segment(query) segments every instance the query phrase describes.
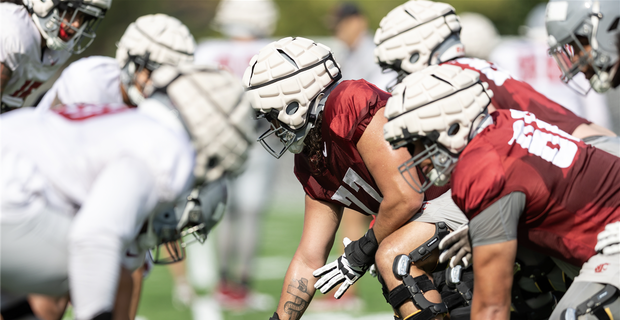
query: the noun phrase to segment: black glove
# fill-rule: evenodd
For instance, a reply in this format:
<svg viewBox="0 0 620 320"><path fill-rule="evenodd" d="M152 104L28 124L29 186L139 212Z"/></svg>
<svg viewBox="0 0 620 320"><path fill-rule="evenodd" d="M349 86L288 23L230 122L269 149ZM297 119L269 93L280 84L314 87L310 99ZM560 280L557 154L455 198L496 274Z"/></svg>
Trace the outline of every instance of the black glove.
<svg viewBox="0 0 620 320"><path fill-rule="evenodd" d="M273 315L273 316L268 319L271 320L280 320L280 319L277 313L275 311Z"/></svg>
<svg viewBox="0 0 620 320"><path fill-rule="evenodd" d="M314 271L313 274L316 277L323 277L314 285L315 289L319 289L324 294L332 289L338 284L343 283L334 296L337 300L345 293L347 289L361 277L374 262L374 256L378 248L378 243L371 228L363 237L356 241L351 242L347 237L343 241L345 248L345 253L335 261L324 266Z"/></svg>

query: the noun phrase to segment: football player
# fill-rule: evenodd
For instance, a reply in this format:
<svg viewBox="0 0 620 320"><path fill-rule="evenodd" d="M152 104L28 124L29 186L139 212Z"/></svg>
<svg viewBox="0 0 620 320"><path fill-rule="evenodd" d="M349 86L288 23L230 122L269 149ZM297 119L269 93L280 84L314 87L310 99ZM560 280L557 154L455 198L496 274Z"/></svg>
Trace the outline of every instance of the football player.
<svg viewBox="0 0 620 320"><path fill-rule="evenodd" d="M73 53L82 53L94 40L97 27L111 6L112 0L88 0L82 1L64 0L56 1L34 0L24 0L24 5L19 5L6 2L0 3L0 35L1 39L0 50L0 75L1 113L23 106L24 100L36 89L62 67Z"/></svg>
<svg viewBox="0 0 620 320"><path fill-rule="evenodd" d="M37 107L42 111L48 110L52 105L63 104L62 95L78 95L81 97L72 97L73 101L96 103L124 103L129 106L135 106L144 99L144 88L148 83L152 72L162 65L176 66L182 63L193 61L195 42L187 27L176 18L163 14L155 14L142 16L129 25L119 42L116 54L116 62L112 58L97 56L80 59L66 68L50 90L46 93ZM76 83L74 78L83 72L89 72L94 76L84 78L85 83ZM108 81L108 86L92 85L97 81ZM59 87L65 88L59 92Z"/></svg>
<svg viewBox="0 0 620 320"><path fill-rule="evenodd" d="M412 185L421 193L432 184L451 181L453 199L469 220L469 230L452 245L456 251L472 245L475 286L471 312L471 319L508 319L511 306L511 292L517 243L565 262L561 266L569 276L575 276L574 281L553 312L550 319L611 319L620 316L620 183L620 158L588 145L528 111L516 110L496 110L488 84L480 82L480 73L466 68L446 64L432 67L406 77L394 90L384 112L390 121L384 126L384 136L395 148L406 147L412 155L402 170L418 167L427 180L423 185Z"/></svg>
<svg viewBox="0 0 620 320"><path fill-rule="evenodd" d="M277 160L265 153L260 145L255 144L251 148L246 170L240 176L230 180L231 192L226 214L223 219L216 239L217 259L219 281L215 293L216 301L225 309L238 310L249 307L256 307L255 301L262 294L252 290L253 266L261 236L259 227L273 193L272 183L277 171ZM225 39L210 39L199 44L194 57L197 63L217 64L227 68L241 79L250 60L258 51L273 40L268 39L275 31L278 19L278 7L273 0L221 0L218 5L211 27L223 35ZM193 291L185 279L183 270L179 270L175 278L175 293L172 298L189 306L191 295L181 293ZM263 123L257 122L255 126L256 137L269 127ZM271 309L266 302L262 301L260 307Z"/></svg>
<svg viewBox="0 0 620 320"><path fill-rule="evenodd" d="M382 128L385 122L384 107L390 95L364 80L339 81L342 74L328 47L308 39L288 37L269 44L252 59L243 79L247 95L258 116L269 121L272 127L258 139L268 152L278 159L287 151L295 153L295 174L305 190L305 214L302 238L286 274L278 308L271 319L300 319L317 289L324 293L341 284L334 296L338 298L376 262L381 276L390 275L394 252L410 252L438 232L447 232L447 228L458 226L466 221L448 221L440 226L410 221L422 205L423 195L413 192L399 176L398 163L410 158L406 150L392 150L382 137ZM375 224L363 237L354 241L344 238L345 253L335 261L324 266L333 243L345 206L366 215L377 215ZM438 315L447 312L438 292L430 290L434 285L424 274L424 268L435 268L421 262L410 271L423 283L425 294L418 294L428 307L424 314ZM266 139L273 134L282 144L281 148L273 147ZM406 317L415 310L410 308L403 311Z"/></svg>
<svg viewBox="0 0 620 320"><path fill-rule="evenodd" d="M562 80L580 92L587 93L591 88L600 93L605 92L611 88L616 88L620 83L620 73L618 69L620 65L619 53L620 49L620 6L618 1L590 0L573 0L567 1L551 0L547 5L545 20L548 35L549 52L555 59L562 72ZM589 88L580 87L573 79L581 71L589 81Z"/></svg>
<svg viewBox="0 0 620 320"><path fill-rule="evenodd" d="M493 104L500 109L514 109L533 112L540 119L557 126L564 131L609 152L620 153L617 137L613 132L577 116L569 110L550 100L533 89L529 84L515 79L491 62L472 58L463 58L465 50L459 38L461 26L452 6L444 3L427 1L410 1L394 9L383 18L375 35L375 54L377 63L384 67L397 71L399 75L397 81L412 73L420 70L429 65L446 64L456 65L479 72L482 80L488 84L494 93Z"/></svg>
<svg viewBox="0 0 620 320"><path fill-rule="evenodd" d="M201 212L193 209L201 204L201 190L196 188L187 196L193 204L175 216L165 210L181 196L189 194L189 188L211 183L230 171L239 170L246 158L250 140L245 119L250 109L242 97L242 88L230 73L208 67L181 66L177 68L165 66L152 75L148 98L136 110L121 104L94 104L68 103L47 113L25 108L2 117L2 133L10 132L16 139L2 140L2 216L0 221L2 266L1 270L2 292L14 296L36 292L51 295L65 294L70 291L76 319L111 319L120 270L140 267L144 258L144 250L153 248L163 242L175 262L183 252L182 247L174 244L182 235L194 232L203 240L211 224ZM135 255L134 263L125 266L124 254L128 251ZM44 256L46 264L37 263ZM159 253L153 259L160 260Z"/></svg>
<svg viewBox="0 0 620 320"><path fill-rule="evenodd" d="M486 82L494 93L492 100L495 107L499 109L513 109L533 112L540 118L599 148L616 155L620 155L620 142L613 132L581 118L534 90L529 84L517 80L490 62L472 58L464 58L465 52L459 37L461 26L452 6L444 3L425 1L409 1L391 11L381 22L375 36L376 49L375 54L377 62L385 68L396 70L399 74L397 82L407 75L421 70L429 65L446 64L455 65L478 72L482 81ZM550 293L565 286L559 273L558 281L554 281L549 273L557 275L559 271L550 260L537 254L531 254L525 247L519 255L522 271L515 275L525 292L514 295L515 311L529 318L551 313L555 298ZM534 298L544 300L531 304L523 298L540 291L544 294ZM435 199L435 205L439 201L446 200L445 206L453 207L451 196ZM425 212L419 218L430 217L430 212ZM463 226L459 234L466 233L467 226ZM544 306L544 310L534 307Z"/></svg>

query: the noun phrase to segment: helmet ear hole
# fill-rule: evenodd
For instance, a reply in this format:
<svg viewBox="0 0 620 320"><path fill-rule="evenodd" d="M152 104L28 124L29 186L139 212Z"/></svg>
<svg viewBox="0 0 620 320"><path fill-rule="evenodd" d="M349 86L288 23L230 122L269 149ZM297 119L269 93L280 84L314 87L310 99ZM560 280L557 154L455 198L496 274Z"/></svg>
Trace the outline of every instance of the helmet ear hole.
<svg viewBox="0 0 620 320"><path fill-rule="evenodd" d="M213 168L217 166L219 162L218 157L214 156L213 156L209 158L207 164L207 168Z"/></svg>
<svg viewBox="0 0 620 320"><path fill-rule="evenodd" d="M419 53L413 53L410 57L409 59L410 63L416 63L418 61L420 56Z"/></svg>
<svg viewBox="0 0 620 320"><path fill-rule="evenodd" d="M286 108L286 113L289 115L293 115L299 108L299 103L297 102L293 102L289 104L288 104Z"/></svg>
<svg viewBox="0 0 620 320"><path fill-rule="evenodd" d="M447 131L447 132L449 136L453 136L455 135L459 132L460 126L458 123L455 123L451 125Z"/></svg>

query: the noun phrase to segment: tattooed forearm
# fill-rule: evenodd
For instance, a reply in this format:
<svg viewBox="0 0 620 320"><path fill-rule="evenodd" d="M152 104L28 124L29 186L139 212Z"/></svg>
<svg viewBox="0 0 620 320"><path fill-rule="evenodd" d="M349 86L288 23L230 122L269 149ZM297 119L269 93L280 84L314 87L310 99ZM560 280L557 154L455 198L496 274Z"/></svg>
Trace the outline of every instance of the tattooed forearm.
<svg viewBox="0 0 620 320"><path fill-rule="evenodd" d="M294 297L294 301L287 301L284 306L284 310L286 314L290 315L289 320L295 320L300 319L303 313L308 305L311 298L310 294L308 292L308 279L304 278L299 279L301 280L293 279L287 288L287 293Z"/></svg>
<svg viewBox="0 0 620 320"><path fill-rule="evenodd" d="M4 92L4 90L12 75L12 70L5 65L5 64L0 62L0 94Z"/></svg>

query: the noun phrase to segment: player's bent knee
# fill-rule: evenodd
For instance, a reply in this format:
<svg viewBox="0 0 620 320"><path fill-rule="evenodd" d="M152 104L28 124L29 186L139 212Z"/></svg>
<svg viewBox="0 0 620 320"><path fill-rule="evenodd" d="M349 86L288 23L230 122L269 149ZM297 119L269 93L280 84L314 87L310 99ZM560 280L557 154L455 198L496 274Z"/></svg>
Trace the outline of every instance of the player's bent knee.
<svg viewBox="0 0 620 320"><path fill-rule="evenodd" d="M586 298L583 302L578 305L561 310L560 316L560 320L587 319L610 320L617 319L620 312L620 290L614 286L607 284L604 288L596 293L592 296Z"/></svg>

